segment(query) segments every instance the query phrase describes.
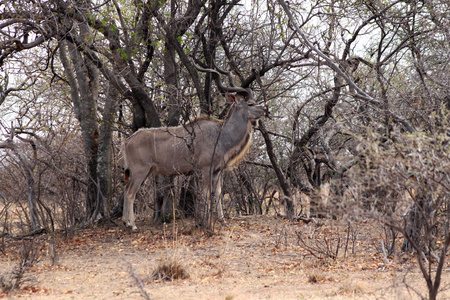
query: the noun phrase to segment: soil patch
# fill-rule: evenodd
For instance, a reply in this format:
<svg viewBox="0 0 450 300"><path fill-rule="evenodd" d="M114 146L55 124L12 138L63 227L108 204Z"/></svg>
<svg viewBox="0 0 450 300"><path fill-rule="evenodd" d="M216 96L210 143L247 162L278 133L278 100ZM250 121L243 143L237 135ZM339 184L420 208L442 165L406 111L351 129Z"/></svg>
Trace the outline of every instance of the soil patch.
<svg viewBox="0 0 450 300"><path fill-rule="evenodd" d="M384 257L379 249L380 236L370 224L341 225L334 221L326 221L324 226L287 221L274 216L251 216L229 219L227 225L217 229L214 234L208 235L196 229L189 220L163 225L144 221L138 222L139 232L135 233L119 224L100 225L89 229L81 230L69 238L61 234L41 236L33 240L37 261L25 274L22 284L10 294L0 294L2 297L44 299L165 299L398 299L420 299L419 295L426 296L426 284L416 266L415 258L411 256ZM20 260L23 241L8 240L0 257L0 274L7 274L17 266ZM448 272L450 268L447 260L439 299L450 299ZM168 272L169 276L159 276Z"/></svg>

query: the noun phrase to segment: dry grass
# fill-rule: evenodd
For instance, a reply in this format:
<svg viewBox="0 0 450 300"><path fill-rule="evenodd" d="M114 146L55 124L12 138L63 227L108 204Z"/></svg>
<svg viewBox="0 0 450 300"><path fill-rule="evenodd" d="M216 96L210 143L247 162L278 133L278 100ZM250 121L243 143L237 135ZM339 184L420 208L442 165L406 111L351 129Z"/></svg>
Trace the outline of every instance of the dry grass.
<svg viewBox="0 0 450 300"><path fill-rule="evenodd" d="M327 275L322 271L318 270L314 270L309 274L308 275L308 282L311 283L319 283L327 281Z"/></svg>
<svg viewBox="0 0 450 300"><path fill-rule="evenodd" d="M8 294L26 283L32 281L32 277L27 273L30 268L38 261L37 256L37 247L31 242L24 242L22 246L22 250L20 252L20 259L14 267L4 270L0 276L0 293L4 293Z"/></svg>
<svg viewBox="0 0 450 300"><path fill-rule="evenodd" d="M35 282L15 287L14 294L0 293L0 298L11 296L46 300L63 299L80 299L96 297L100 299L134 299L138 297L161 300L172 299L208 299L354 299L422 299L416 294L412 295L405 285L412 286L422 295L426 295L426 286L412 256L407 261L392 258L389 265L384 264L373 241L377 242L379 235L372 224L360 224L361 237L355 245L358 251L345 257L340 255L337 259L319 259L302 248L297 242L297 231L306 229L302 223L289 223L276 217L266 216L231 218L229 225L213 236L202 234L181 235L176 232L185 232L191 223L178 223L180 230L167 230L160 225L141 222L139 232L135 233L121 227L98 227L82 230L73 238L55 238L55 251L58 255L58 264L52 263L52 252L43 247L39 248L40 261L26 271L25 276L35 278ZM10 239L4 255L0 255L0 274L13 269L21 260L22 242ZM448 291L442 290L441 299L450 299ZM448 276L443 276L443 287L450 285ZM320 233L335 236L338 228L334 226L336 230ZM287 228L282 232L283 242L279 243L280 228ZM40 240L48 243L50 238L43 235Z"/></svg>
<svg viewBox="0 0 450 300"><path fill-rule="evenodd" d="M370 293L370 286L368 282L361 280L347 280L339 290L339 294L354 295L363 295L369 293Z"/></svg>
<svg viewBox="0 0 450 300"><path fill-rule="evenodd" d="M186 279L190 277L188 273L178 259L174 258L166 258L161 260L157 268L153 271L152 276L153 280L167 281L171 281L181 279Z"/></svg>

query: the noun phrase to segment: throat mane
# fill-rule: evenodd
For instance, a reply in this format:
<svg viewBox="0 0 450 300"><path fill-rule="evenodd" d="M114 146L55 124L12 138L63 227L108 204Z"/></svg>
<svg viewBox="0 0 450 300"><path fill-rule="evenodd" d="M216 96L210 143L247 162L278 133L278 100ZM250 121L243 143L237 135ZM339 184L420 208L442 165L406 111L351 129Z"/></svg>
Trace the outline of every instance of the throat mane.
<svg viewBox="0 0 450 300"><path fill-rule="evenodd" d="M253 132L251 125L250 125L246 132L244 137L240 143L230 151L229 151L225 157L226 164L226 168L230 170L237 166L244 158L248 152L250 148L252 139L252 130Z"/></svg>

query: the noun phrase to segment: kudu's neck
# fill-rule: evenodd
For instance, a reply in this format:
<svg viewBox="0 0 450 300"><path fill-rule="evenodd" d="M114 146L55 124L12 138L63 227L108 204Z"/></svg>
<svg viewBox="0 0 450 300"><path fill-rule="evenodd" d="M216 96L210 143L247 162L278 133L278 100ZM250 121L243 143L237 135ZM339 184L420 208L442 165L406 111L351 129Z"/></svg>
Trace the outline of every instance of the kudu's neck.
<svg viewBox="0 0 450 300"><path fill-rule="evenodd" d="M228 119L223 123L223 132L231 142L239 143L243 139L250 133L248 128L252 128L246 115L244 109L234 108Z"/></svg>

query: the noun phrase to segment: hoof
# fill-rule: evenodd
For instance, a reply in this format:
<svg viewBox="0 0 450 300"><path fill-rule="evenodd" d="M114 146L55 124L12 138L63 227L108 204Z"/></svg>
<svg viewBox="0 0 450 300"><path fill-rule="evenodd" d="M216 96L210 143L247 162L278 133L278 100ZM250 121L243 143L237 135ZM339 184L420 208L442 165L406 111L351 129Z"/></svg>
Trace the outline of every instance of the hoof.
<svg viewBox="0 0 450 300"><path fill-rule="evenodd" d="M139 231L136 225L130 225L132 224L128 221L123 221L126 227L131 229L133 232L137 232Z"/></svg>

